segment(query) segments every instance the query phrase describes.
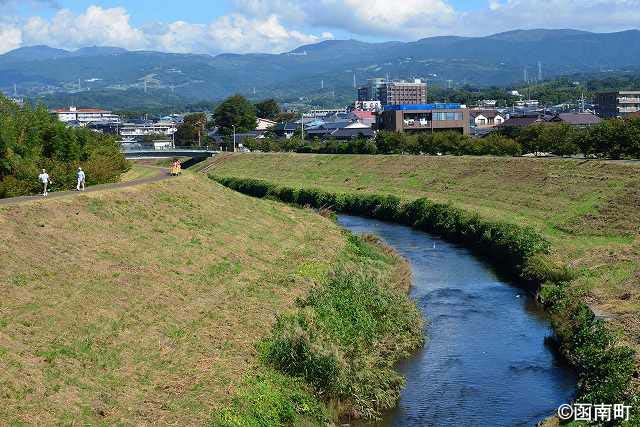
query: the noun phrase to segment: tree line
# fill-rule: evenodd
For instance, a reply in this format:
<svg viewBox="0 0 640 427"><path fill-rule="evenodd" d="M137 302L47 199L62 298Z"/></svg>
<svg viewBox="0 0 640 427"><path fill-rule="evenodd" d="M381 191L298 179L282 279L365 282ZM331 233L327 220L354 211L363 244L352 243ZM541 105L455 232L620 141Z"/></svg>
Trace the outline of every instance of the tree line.
<svg viewBox="0 0 640 427"><path fill-rule="evenodd" d="M86 129L78 129L70 128L53 117L44 106L33 107L29 106L21 107L0 95L0 198L34 194L40 191L40 184L37 178L41 169L45 167L53 180L51 189L69 189L75 186L77 166L82 166L86 173L88 185L119 181L121 174L129 168L128 163L120 152L119 146L115 138Z"/></svg>
<svg viewBox="0 0 640 427"><path fill-rule="evenodd" d="M521 128L508 126L497 130L483 138L475 138L456 132L441 132L412 134L408 133L379 132L374 139L357 138L347 141L340 141L333 139L323 141L319 139L303 140L299 132L289 139L281 139L270 136L260 139L250 139L245 142L245 146L253 151L272 152L288 152L330 154L395 154L520 156L526 154L537 154L547 153L560 156L582 155L593 158L609 158L613 159L640 158L640 118L606 120L594 126L582 128L562 123L543 123Z"/></svg>

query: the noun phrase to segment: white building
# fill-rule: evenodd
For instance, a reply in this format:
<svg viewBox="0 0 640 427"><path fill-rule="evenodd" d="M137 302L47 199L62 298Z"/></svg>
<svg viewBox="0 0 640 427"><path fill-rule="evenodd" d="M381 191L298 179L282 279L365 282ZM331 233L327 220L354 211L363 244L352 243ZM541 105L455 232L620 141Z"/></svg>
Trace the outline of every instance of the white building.
<svg viewBox="0 0 640 427"><path fill-rule="evenodd" d="M120 123L120 117L110 111L99 109L80 109L72 106L67 109L56 109L49 111L54 115L62 122L66 123L76 121L81 124L85 124L93 122L116 123Z"/></svg>
<svg viewBox="0 0 640 427"><path fill-rule="evenodd" d="M320 109L312 110L303 114L304 119L305 118L317 118L322 117L333 114L346 113L348 113L347 112L346 108L339 108L337 109Z"/></svg>
<svg viewBox="0 0 640 427"><path fill-rule="evenodd" d="M177 132L177 127L175 123L171 122L160 122L156 123L142 123L144 124L127 123L123 124L120 129L120 134L124 139L137 138L152 135L161 135L171 137Z"/></svg>
<svg viewBox="0 0 640 427"><path fill-rule="evenodd" d="M506 120L507 118L500 113L496 110L470 110L470 116L473 121L473 124L478 128L490 128L502 125Z"/></svg>
<svg viewBox="0 0 640 427"><path fill-rule="evenodd" d="M382 104L380 101L376 100L364 100L362 101L356 101L354 105L354 106L356 110L370 111L381 111L382 109Z"/></svg>
<svg viewBox="0 0 640 427"><path fill-rule="evenodd" d="M261 118L257 118L256 131L265 131L277 125L277 122L270 120Z"/></svg>

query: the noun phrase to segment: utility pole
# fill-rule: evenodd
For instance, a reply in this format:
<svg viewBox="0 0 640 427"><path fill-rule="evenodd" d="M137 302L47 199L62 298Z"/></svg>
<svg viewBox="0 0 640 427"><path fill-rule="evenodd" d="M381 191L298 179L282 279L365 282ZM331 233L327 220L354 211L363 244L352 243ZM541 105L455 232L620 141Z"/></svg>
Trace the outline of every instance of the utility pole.
<svg viewBox="0 0 640 427"><path fill-rule="evenodd" d="M232 125L233 129L233 151L235 154L236 150L236 126L234 125Z"/></svg>

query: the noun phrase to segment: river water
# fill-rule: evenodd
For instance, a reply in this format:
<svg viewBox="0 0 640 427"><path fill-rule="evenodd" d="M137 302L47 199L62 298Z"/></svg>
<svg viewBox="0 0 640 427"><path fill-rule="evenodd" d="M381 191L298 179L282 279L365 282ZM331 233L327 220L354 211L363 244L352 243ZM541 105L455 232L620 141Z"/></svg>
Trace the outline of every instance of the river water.
<svg viewBox="0 0 640 427"><path fill-rule="evenodd" d="M561 404L570 402L575 390L576 382L574 373L558 359L544 343L544 338L552 333L548 320L529 294L503 280L483 261L461 246L445 242L433 236L404 226L351 216L339 216L339 223L356 234L375 234L409 260L413 271L413 285L411 293L428 323L425 332L427 340L425 347L411 359L403 362L397 367L408 379L398 407L387 414L382 422L367 425L382 426L448 426L465 427L532 426L553 413Z"/></svg>

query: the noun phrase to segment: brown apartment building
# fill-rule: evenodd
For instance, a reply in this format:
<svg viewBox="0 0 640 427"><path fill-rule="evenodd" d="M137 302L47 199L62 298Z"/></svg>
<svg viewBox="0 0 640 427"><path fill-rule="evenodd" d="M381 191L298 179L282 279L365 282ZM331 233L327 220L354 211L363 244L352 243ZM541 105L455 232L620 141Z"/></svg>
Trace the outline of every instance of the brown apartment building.
<svg viewBox="0 0 640 427"><path fill-rule="evenodd" d="M468 135L470 131L469 109L464 106L459 104L413 104L411 105L388 105L384 107L384 111L378 115L377 128L383 130L397 132L408 132L412 133L425 132L453 131Z"/></svg>
<svg viewBox="0 0 640 427"><path fill-rule="evenodd" d="M402 81L398 82L388 82L380 87L380 100L383 106L388 105L419 105L426 104L427 98L427 85L417 78L416 80L409 82Z"/></svg>
<svg viewBox="0 0 640 427"><path fill-rule="evenodd" d="M387 81L384 79L377 78L368 80L368 85L358 88L358 101L372 101L370 100L380 101L382 105L411 105L426 104L427 98L427 84L418 79L410 81Z"/></svg>
<svg viewBox="0 0 640 427"><path fill-rule="evenodd" d="M597 115L602 118L606 118L625 117L633 113L640 112L640 91L619 91L617 92L605 92L597 94L595 100Z"/></svg>

